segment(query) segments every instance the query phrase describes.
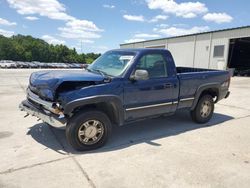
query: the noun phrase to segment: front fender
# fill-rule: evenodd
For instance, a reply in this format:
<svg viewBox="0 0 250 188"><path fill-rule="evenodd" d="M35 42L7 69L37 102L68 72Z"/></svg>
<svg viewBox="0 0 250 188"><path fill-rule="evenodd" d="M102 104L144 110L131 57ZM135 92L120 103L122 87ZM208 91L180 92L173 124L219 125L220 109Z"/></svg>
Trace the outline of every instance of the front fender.
<svg viewBox="0 0 250 188"><path fill-rule="evenodd" d="M118 96L112 95L101 95L99 96L94 96L77 99L66 104L64 108L64 114L69 115L73 112L76 108L81 107L88 105L104 103L110 105L113 109L116 122L120 125L122 125L124 121L124 111L123 107L122 102Z"/></svg>

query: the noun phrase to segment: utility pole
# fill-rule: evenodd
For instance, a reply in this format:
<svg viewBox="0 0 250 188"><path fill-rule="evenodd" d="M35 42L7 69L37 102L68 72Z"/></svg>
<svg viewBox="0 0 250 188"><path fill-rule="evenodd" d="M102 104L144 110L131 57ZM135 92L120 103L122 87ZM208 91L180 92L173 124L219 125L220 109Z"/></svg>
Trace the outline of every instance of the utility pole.
<svg viewBox="0 0 250 188"><path fill-rule="evenodd" d="M82 46L82 39L81 42L81 53L83 53Z"/></svg>

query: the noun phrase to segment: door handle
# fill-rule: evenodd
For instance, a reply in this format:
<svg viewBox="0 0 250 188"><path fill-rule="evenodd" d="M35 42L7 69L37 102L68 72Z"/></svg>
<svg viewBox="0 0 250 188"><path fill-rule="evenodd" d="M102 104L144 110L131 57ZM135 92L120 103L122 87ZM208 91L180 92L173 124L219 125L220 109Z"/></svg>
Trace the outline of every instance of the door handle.
<svg viewBox="0 0 250 188"><path fill-rule="evenodd" d="M173 84L167 83L168 84L164 84L164 88L172 88L173 86Z"/></svg>

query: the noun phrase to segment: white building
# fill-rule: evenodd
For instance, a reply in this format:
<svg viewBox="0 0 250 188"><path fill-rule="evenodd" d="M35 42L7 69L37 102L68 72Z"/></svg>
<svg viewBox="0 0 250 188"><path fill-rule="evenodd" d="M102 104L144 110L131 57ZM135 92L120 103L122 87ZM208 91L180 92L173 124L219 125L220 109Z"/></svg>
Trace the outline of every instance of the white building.
<svg viewBox="0 0 250 188"><path fill-rule="evenodd" d="M181 36L151 40L141 42L129 43L120 45L121 48L165 48L169 50L172 54L175 60L176 66L181 66L201 68L220 69L232 68L241 69L250 69L250 26L228 29L221 30Z"/></svg>

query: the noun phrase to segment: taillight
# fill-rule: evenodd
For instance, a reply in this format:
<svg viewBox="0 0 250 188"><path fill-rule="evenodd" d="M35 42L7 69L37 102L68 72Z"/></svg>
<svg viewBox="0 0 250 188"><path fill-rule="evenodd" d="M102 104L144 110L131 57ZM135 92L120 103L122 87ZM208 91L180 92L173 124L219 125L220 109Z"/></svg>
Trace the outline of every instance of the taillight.
<svg viewBox="0 0 250 188"><path fill-rule="evenodd" d="M231 76L229 74L229 78L224 82L223 82L221 86L224 88L229 88L231 79Z"/></svg>

